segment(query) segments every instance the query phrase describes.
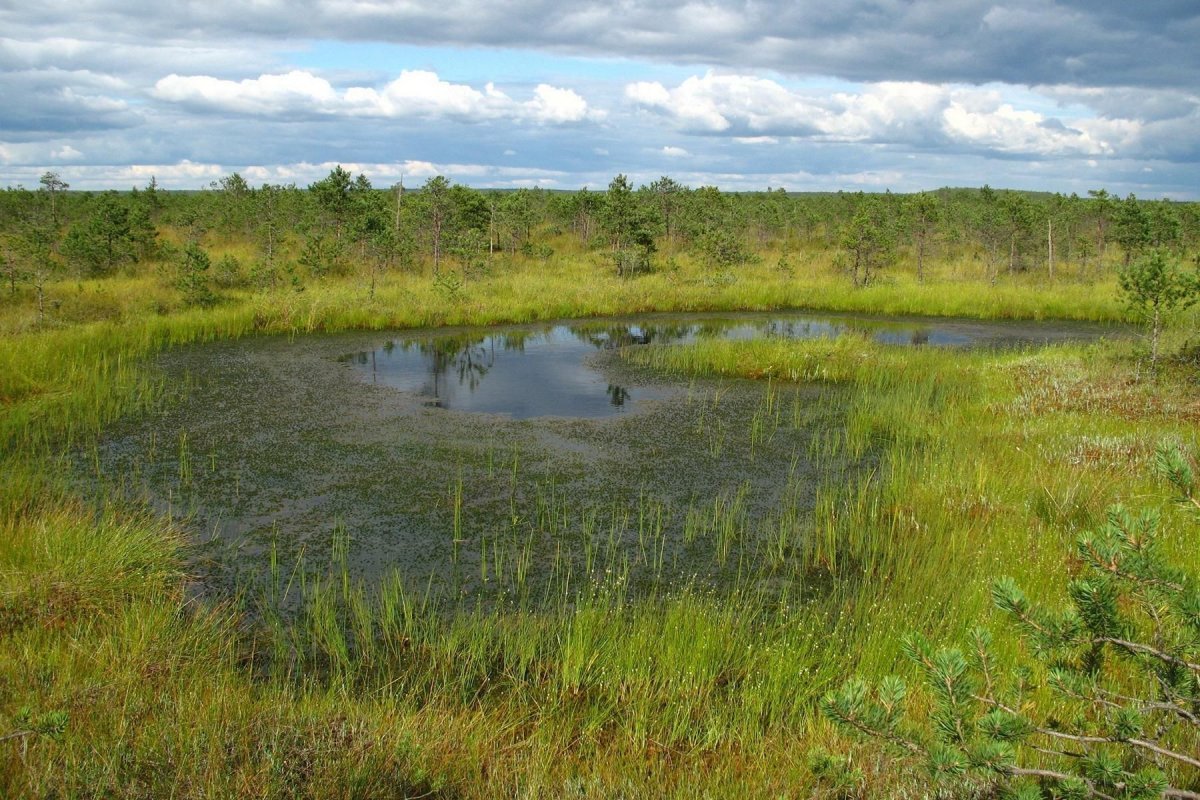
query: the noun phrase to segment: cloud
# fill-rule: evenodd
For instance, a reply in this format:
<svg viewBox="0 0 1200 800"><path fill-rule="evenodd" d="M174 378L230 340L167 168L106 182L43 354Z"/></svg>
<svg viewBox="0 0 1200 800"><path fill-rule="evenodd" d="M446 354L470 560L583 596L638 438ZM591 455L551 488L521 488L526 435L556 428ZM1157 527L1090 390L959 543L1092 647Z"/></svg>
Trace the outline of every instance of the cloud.
<svg viewBox="0 0 1200 800"><path fill-rule="evenodd" d="M698 135L729 135L742 143L768 142L783 136L822 141L903 144L918 147L958 147L1037 156L1109 155L1136 142L1141 126L1137 121L1093 118L1065 121L1029 108L1018 108L1005 99L1005 88L956 87L909 82L884 82L866 85L857 91L827 92L789 89L773 79L744 75L722 75L710 71L702 76L692 76L670 89L657 82L638 82L627 85L625 95L634 105L672 119L681 130Z"/></svg>
<svg viewBox="0 0 1200 800"><path fill-rule="evenodd" d="M1033 87L1038 94L1055 100L1062 106L1083 105L1107 117L1133 117L1149 122L1185 117L1200 111L1200 92L1171 89L1154 90L1127 88L1085 87L1058 84Z"/></svg>
<svg viewBox="0 0 1200 800"><path fill-rule="evenodd" d="M76 190L92 190L143 186L154 176L162 188L193 189L204 186L230 172L219 165L194 163L184 160L173 164L134 164L118 165L29 163L6 170L5 180L10 185L36 186L39 178L48 170L54 170ZM25 162L26 155L17 154L17 158Z"/></svg>
<svg viewBox="0 0 1200 800"><path fill-rule="evenodd" d="M1172 86L1184 88L1200 85L1200 49L1193 46L1200 24L1200 10L1195 3L1173 0L1146 5L1088 0L912 0L908 2L789 0L649 0L554 2L547 0L513 0L503 3L451 0L384 3L373 0L263 0L249 4L229 0L165 5L147 0L94 0L83 6L63 0L45 0L34 6L11 7L0 19L9 38L85 40L97 30L113 31L121 43L161 42L166 46L237 41L331 40L503 48L720 66L744 70L772 70L791 75L828 75L856 81L898 80L937 83L1066 83L1101 86Z"/></svg>
<svg viewBox="0 0 1200 800"><path fill-rule="evenodd" d="M590 109L585 99L572 90L539 83L529 101L518 102L488 82L482 92L466 84L452 83L427 70L407 70L381 88L354 86L339 91L329 81L307 71L295 70L282 74L264 74L257 78L235 81L206 76L184 76L172 74L158 80L151 91L155 98L199 110L212 110L259 116L337 116L399 118L416 116L427 119L447 118L467 122L505 119L542 124L565 124L600 118L600 112Z"/></svg>
<svg viewBox="0 0 1200 800"><path fill-rule="evenodd" d="M572 185L568 173L535 168L503 167L487 164L439 163L412 160L374 163L342 162L301 162L285 164L236 166L183 160L176 163L117 165L66 165L56 169L73 188L82 190L118 186L143 186L153 177L162 189L192 189L204 186L236 171L255 187L263 183L304 185L325 178L337 165L354 174L365 174L376 186L387 187L404 179L406 187L416 188L427 178L443 175L455 181L501 187ZM27 166L14 170L11 177L14 182L34 186L45 167ZM0 147L0 161L5 151Z"/></svg>
<svg viewBox="0 0 1200 800"><path fill-rule="evenodd" d="M661 150L662 155L671 158L678 158L687 157L691 155L686 149L675 146L664 146Z"/></svg>
<svg viewBox="0 0 1200 800"><path fill-rule="evenodd" d="M662 113L678 122L682 129L696 133L726 133L743 138L757 139L766 136L800 136L849 141L870 139L886 128L898 129L925 121L941 100L939 87L908 83L880 83L856 94L843 92L834 94L792 91L774 80L751 75L726 75L710 71L702 76L691 76L671 90L658 83L634 83L626 87L626 97L637 105Z"/></svg>
<svg viewBox="0 0 1200 800"><path fill-rule="evenodd" d="M734 188L838 188L858 182L897 189L979 184L1070 191L1106 185L1113 191L1200 196L1200 7L1186 0L1137 5L1107 0L848 0L835 4L804 0L586 0L565 4L548 0L442 1L312 0L152 4L147 0L44 1L0 4L0 95L9 101L0 117L0 152L6 182L18 181L26 168L82 170L72 186L138 183L132 166L170 169L177 186L194 188L235 169L262 169L263 180L309 182L325 163L404 164L417 171L456 165L476 168L459 179L478 185L605 185L615 171L656 179L665 165L692 170L688 182ZM689 153L671 161L663 141Z"/></svg>
<svg viewBox="0 0 1200 800"><path fill-rule="evenodd" d="M522 106L530 111L535 120L546 123L563 123L578 122L590 117L599 119L603 116L603 112L589 110L587 102L579 95L570 89L557 88L546 84L539 84L534 90L534 98Z"/></svg>
<svg viewBox="0 0 1200 800"><path fill-rule="evenodd" d="M1037 87L1038 93L1054 99L1066 107L1080 106L1092 109L1100 116L1096 119L1080 121L1080 127L1089 131L1098 131L1110 140L1120 140L1124 143L1117 149L1144 157L1182 162L1200 161L1200 139L1194 133L1200 129L1200 93L1170 89L1158 90L1059 86Z"/></svg>
<svg viewBox="0 0 1200 800"><path fill-rule="evenodd" d="M172 74L158 80L151 93L159 99L202 109L222 110L248 114L278 114L294 111L317 114L334 112L343 100L329 82L306 72L294 71L281 75L263 75L259 78L237 82L206 76L184 76Z"/></svg>
<svg viewBox="0 0 1200 800"><path fill-rule="evenodd" d="M936 153L917 156L918 169L900 165L887 149L781 140L777 146L762 150L761 157L716 168L712 151L692 149L694 157L678 163L667 173L687 186L713 185L728 191L760 191L769 187L800 191L833 191L855 186L870 190L915 191L943 186L971 186L986 182L1002 188L1040 188L1081 194L1102 186L1122 195L1133 192L1144 198L1194 196L1200 173L1195 165L1169 166L1159 162L1105 159L1088 168L1086 160L1044 161L1032 166L1018 160L997 161L976 153L953 156ZM73 189L87 190L143 186L154 176L162 188L200 189L237 170L254 186L265 182L304 185L325 177L338 162L317 160L280 162L143 161L132 164L44 164L45 155L33 160L0 144L0 162L14 154L16 164L5 165L4 183L36 187L39 176L49 169L60 173ZM469 186L507 188L530 186L575 190L582 186L603 189L617 171L626 173L635 185L648 184L663 174L662 153L657 148L614 166L589 157L582 168L549 169L535 166L499 166L495 163L468 161L432 161L420 159L339 162L350 172L366 174L377 187L392 186L403 177L405 186L417 187L432 175L443 174Z"/></svg>
<svg viewBox="0 0 1200 800"><path fill-rule="evenodd" d="M115 17L100 25L77 24L80 14L72 15L61 20L48 31L37 32L36 25L25 37L17 38L15 34L26 27L20 19L8 18L0 10L0 22L7 23L8 37L0 37L0 71L36 70L86 71L96 75L125 76L141 83L168 72L187 70L223 75L232 68L244 73L257 69L265 69L276 60L275 53L261 41L247 41L244 36L194 36L180 39L176 30L169 36L138 36L135 31L140 23ZM60 35L77 23L76 35ZM128 83L126 79L110 78L114 83Z"/></svg>
<svg viewBox="0 0 1200 800"><path fill-rule="evenodd" d="M74 131L125 128L133 127L141 122L142 116L121 94L129 92L129 87L117 79L85 70L30 69L11 72L0 72L0 96L14 99L5 105L4 113L0 117L0 133L16 138L40 137L45 135Z"/></svg>
<svg viewBox="0 0 1200 800"><path fill-rule="evenodd" d="M1070 154L1098 155L1111 153L1113 148L1105 142L1095 139L1085 132L1046 119L1036 112L1016 109L1006 102L995 107L977 108L971 103L954 100L942 112L944 129L951 138L1001 153L1024 153L1044 156Z"/></svg>
<svg viewBox="0 0 1200 800"><path fill-rule="evenodd" d="M83 158L83 153L66 143L62 147L52 151L50 155L53 159L65 161L68 160L77 160Z"/></svg>
<svg viewBox="0 0 1200 800"><path fill-rule="evenodd" d="M673 95L659 82L639 81L627 85L625 89L626 97L639 104L649 107L669 107Z"/></svg>

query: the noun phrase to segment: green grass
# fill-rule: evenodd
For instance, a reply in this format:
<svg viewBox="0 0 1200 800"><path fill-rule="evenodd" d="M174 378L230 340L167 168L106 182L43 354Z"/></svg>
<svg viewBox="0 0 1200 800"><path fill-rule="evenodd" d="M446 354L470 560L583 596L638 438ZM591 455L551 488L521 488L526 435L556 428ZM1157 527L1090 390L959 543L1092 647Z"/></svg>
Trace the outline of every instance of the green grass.
<svg viewBox="0 0 1200 800"><path fill-rule="evenodd" d="M890 349L851 336L834 341L730 343L639 348L629 358L680 375L726 375L842 384L854 391L847 427L817 445L828 455L883 447L881 467L855 485L826 487L803 558L804 573L826 589L813 599L764 605L754 594L679 590L634 602L612 581L550 607L437 613L397 582L363 588L341 573L297 579L305 601L299 618L251 623L231 607L195 598L182 571L182 538L164 522L132 509L88 507L66 490L58 457L69 446L84 446L117 417L154 408L165 392L147 360L166 346L260 333L492 323L650 311L802 307L880 313L1114 320L1122 316L1111 285L974 284L948 273L922 287L901 274L890 284L859 291L826 272L790 275L765 267L750 268L733 285L714 287L696 267L620 282L580 258L550 267L510 266L448 298L421 276L389 275L371 302L353 277L295 292L237 296L213 310L179 310L168 293L153 307L133 298L147 279L134 276L94 290L115 295L49 327L30 324L28 305L10 307L1 317L6 345L0 352L0 686L0 796L614 796L809 796L818 790L805 756L812 747L849 748L815 714L815 698L853 671L874 677L896 668L899 636L911 629L950 639L988 613L987 579L1011 573L1035 596L1061 597L1067 543L1115 501L1158 496L1144 466L1159 438L1174 437L1196 452L1200 415L1187 375L1170 373L1157 387L1134 380L1133 345L1116 343L999 354ZM907 792L877 751L859 750L871 795ZM1195 552L1185 527L1167 520L1176 554ZM729 507L718 507L695 525L715 531L729 520ZM1194 315L1180 322L1179 339L1197 326ZM1015 646L1001 635L1002 655Z"/></svg>

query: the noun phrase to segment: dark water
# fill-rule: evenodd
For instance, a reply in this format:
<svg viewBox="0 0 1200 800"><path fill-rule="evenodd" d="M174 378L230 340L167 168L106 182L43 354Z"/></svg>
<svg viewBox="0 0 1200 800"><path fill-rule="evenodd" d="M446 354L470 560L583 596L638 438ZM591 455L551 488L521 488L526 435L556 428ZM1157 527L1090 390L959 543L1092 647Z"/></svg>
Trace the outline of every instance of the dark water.
<svg viewBox="0 0 1200 800"><path fill-rule="evenodd" d="M360 368L372 381L423 397L427 405L460 411L499 414L518 419L548 416L595 418L618 414L643 401L670 396L671 390L645 385L634 387L617 384L589 359L599 350L612 349L620 340L638 341L636 328L620 338L605 333L590 336L581 329L562 325L547 330L390 339L378 348L345 356L344 360Z"/></svg>
<svg viewBox="0 0 1200 800"><path fill-rule="evenodd" d="M743 381L672 382L618 359L618 347L724 338L829 336L855 329L885 341L925 346L1006 346L1095 337L1107 329L1080 325L938 322L776 315L662 316L478 330L267 337L186 347L163 354L158 364L176 397L160 412L114 425L96 451L80 457L80 471L104 497L132 497L180 520L196 542L193 569L213 592L258 591L334 570L369 584L389 575L438 602L540 602L602 579L634 595L680 587L772 587L803 594L814 507L821 487L861 481L877 460L868 443L848 444L844 437L848 390L839 387L782 386Z"/></svg>
<svg viewBox="0 0 1200 800"><path fill-rule="evenodd" d="M356 366L374 384L389 386L422 397L428 405L461 411L501 414L517 419L548 416L601 418L625 412L648 400L661 400L671 395L669 388L613 383L591 356L621 347L651 344L686 344L702 339L746 340L765 337L792 339L833 338L852 331L888 345L951 347L1006 347L1040 345L1096 336L1111 330L1103 326L1050 322L990 322L769 313L721 315L653 315L633 319L564 323L547 326L401 335L384 340L374 348L345 355L343 360Z"/></svg>

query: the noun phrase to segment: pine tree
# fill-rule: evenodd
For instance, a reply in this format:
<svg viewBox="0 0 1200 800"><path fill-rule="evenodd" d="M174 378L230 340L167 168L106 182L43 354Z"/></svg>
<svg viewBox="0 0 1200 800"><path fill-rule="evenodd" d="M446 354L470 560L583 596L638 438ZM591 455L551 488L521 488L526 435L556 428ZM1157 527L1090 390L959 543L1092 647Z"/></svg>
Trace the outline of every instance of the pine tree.
<svg viewBox="0 0 1200 800"><path fill-rule="evenodd" d="M64 240L62 250L69 260L79 266L84 273L91 276L107 276L114 272L117 267L134 259L136 254L127 206L116 192L106 192L96 199L89 218L72 226Z"/></svg>
<svg viewBox="0 0 1200 800"><path fill-rule="evenodd" d="M1127 267L1134 258L1142 253L1152 242L1153 236L1148 215L1134 194L1130 193L1126 198L1117 205L1113 227L1113 239L1121 245L1124 255L1124 263Z"/></svg>
<svg viewBox="0 0 1200 800"><path fill-rule="evenodd" d="M843 232L841 245L849 255L852 280L856 286L867 286L874 280L879 270L891 265L896 256L895 222L886 204L874 196L861 201L851 220Z"/></svg>
<svg viewBox="0 0 1200 800"><path fill-rule="evenodd" d="M186 304L197 306L211 306L218 300L210 285L210 275L211 261L207 252L196 243L190 242L185 245L178 263L177 287L183 295Z"/></svg>
<svg viewBox="0 0 1200 800"><path fill-rule="evenodd" d="M823 713L841 726L882 741L910 764L922 766L951 792L985 791L1000 783L1015 797L1041 797L1043 789L1066 798L1200 798L1200 585L1200 577L1172 564L1161 548L1159 515L1154 508L1136 512L1114 505L1105 526L1078 539L1075 551L1083 572L1068 584L1069 607L1054 610L1032 602L1011 578L998 578L991 587L994 604L1014 625L1035 662L1004 670L993 657L991 633L980 627L971 632L967 648L934 648L918 635L905 641L904 653L916 666L934 703L928 718L910 713L904 680L891 675L874 686L852 679L822 700ZM1200 491L1192 465L1178 447L1163 445L1156 452L1156 467L1200 523ZM1052 717L1037 716L1032 697L1047 687L1057 699Z"/></svg>
<svg viewBox="0 0 1200 800"><path fill-rule="evenodd" d="M1165 321L1172 313L1188 308L1200 299L1200 270L1184 271L1178 261L1161 250L1154 250L1132 262L1119 273L1119 283L1129 309L1146 325L1151 341L1151 372L1157 373L1160 336Z"/></svg>

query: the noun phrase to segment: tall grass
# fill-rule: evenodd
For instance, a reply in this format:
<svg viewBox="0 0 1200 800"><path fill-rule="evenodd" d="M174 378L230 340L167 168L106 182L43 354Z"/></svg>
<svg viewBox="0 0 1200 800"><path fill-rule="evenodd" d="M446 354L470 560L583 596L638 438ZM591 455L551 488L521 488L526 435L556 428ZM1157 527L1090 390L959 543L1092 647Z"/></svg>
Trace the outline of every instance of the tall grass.
<svg viewBox="0 0 1200 800"><path fill-rule="evenodd" d="M717 289L687 270L625 282L598 276L587 264L565 264L548 275L521 270L470 283L461 297L444 297L416 276L391 275L370 302L356 281L242 298L212 310L151 313L114 302L99 321L36 331L5 316L10 333L0 354L0 644L1 794L8 796L579 796L808 795L818 790L804 753L835 738L813 713L813 698L853 670L876 675L895 667L898 635L913 627L946 638L986 615L986 578L1011 573L1038 596L1060 595L1066 543L1074 531L1095 522L1110 501L1153 493L1141 468L1157 439L1169 435L1197 448L1197 412L1186 383L1169 379L1155 388L1133 381L1129 345L1072 346L1003 354L890 349L864 340L724 342L636 349L628 356L646 366L675 373L837 383L853 390L847 425L813 444L816 459L883 449L878 470L823 489L810 535L782 507L756 569L769 571L772 551L796 553L799 588L763 596L748 580L723 593L685 584L635 598L627 590L620 561L606 561L604 526L573 518L595 544L595 574L574 574L555 602L437 609L425 593L396 579L364 587L347 572L344 540L328 574L277 564L274 596L297 595L295 616L263 614L257 621L197 596L183 572L179 535L164 522L127 509L84 506L67 490L58 456L98 435L115 417L155 407L168 392L147 362L161 348L256 333L506 322L658 310L806 307L877 312L1114 319L1122 314L1111 293L1080 286L994 288L967 283L921 286L905 281L861 291L819 274L798 279L760 267ZM743 532L736 491L691 519L691 535L710 543L716 558ZM652 510L626 527L650 566L662 556ZM769 395L747 424L763 438L792 413ZM487 571L519 582L523 550L503 551L492 540ZM880 758L864 760L875 793L900 794ZM563 525L549 494L540 526ZM1181 553L1196 544L1177 537L1168 544Z"/></svg>
<svg viewBox="0 0 1200 800"><path fill-rule="evenodd" d="M1144 476L1154 442L1168 436L1196 449L1198 412L1183 384L1154 386L1134 381L1130 344L1068 346L1004 354L891 349L848 336L831 342L713 342L686 348L663 347L628 351L629 359L680 374L763 376L847 382L856 388L842 447L861 448L869 439L887 442L881 470L852 491L827 493L817 515L814 560L838 576L855 577L849 622L859 667L870 673L890 668L896 653L896 632L908 626L945 636L958 634L987 610L986 581L997 574L1014 574L1033 594L1059 596L1068 544L1079 530L1100 521L1107 504L1153 493Z"/></svg>

